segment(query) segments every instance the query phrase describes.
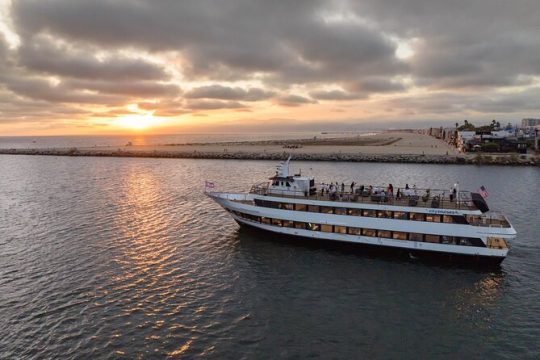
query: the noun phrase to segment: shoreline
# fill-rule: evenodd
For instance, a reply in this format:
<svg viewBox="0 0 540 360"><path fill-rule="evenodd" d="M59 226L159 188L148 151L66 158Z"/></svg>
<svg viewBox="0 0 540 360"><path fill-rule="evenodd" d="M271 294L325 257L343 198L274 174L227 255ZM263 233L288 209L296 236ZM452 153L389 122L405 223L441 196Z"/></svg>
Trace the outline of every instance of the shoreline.
<svg viewBox="0 0 540 360"><path fill-rule="evenodd" d="M192 159L241 160L271 160L276 161L285 160L290 154L295 161L325 161L358 162L403 163L436 164L481 165L533 166L540 166L540 157L532 155L503 154L448 155L426 154L378 154L334 152L330 153L309 153L285 151L279 152L204 152L195 150L190 152L182 151L163 151L128 150L120 148L114 149L78 149L74 148L66 149L50 148L52 149L0 149L0 155L64 156L99 157L161 158Z"/></svg>

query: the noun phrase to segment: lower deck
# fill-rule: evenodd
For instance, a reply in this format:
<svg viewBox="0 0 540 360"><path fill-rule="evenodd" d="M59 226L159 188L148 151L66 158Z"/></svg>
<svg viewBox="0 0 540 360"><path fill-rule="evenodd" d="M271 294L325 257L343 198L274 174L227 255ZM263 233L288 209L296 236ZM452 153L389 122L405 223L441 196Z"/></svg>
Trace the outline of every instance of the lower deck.
<svg viewBox="0 0 540 360"><path fill-rule="evenodd" d="M261 235L262 240L281 240L298 242L312 247L315 243L318 246L346 247L348 251L350 250L359 251L363 255L367 254L372 255L389 257L389 256L412 261L419 261L427 263L433 263L438 265L445 264L466 264L472 266L478 266L492 268L498 267L505 258L504 256L486 256L475 254L466 254L446 253L437 251L421 249L412 249L391 247L362 243L354 243L343 241L313 241L317 239L303 236L271 232L249 223L236 220L245 231L251 231ZM262 237L271 235L271 237Z"/></svg>

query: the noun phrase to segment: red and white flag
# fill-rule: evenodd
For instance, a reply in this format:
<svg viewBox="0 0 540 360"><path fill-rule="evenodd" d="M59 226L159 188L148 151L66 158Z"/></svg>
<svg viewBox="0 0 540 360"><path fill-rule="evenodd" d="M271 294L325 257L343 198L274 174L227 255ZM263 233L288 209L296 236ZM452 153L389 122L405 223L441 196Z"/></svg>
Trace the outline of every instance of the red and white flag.
<svg viewBox="0 0 540 360"><path fill-rule="evenodd" d="M215 188L215 186L214 182L209 181L205 181L205 189L207 189L211 188L211 189Z"/></svg>
<svg viewBox="0 0 540 360"><path fill-rule="evenodd" d="M490 195L489 194L486 188L482 185L478 190L477 192L484 198L486 198Z"/></svg>

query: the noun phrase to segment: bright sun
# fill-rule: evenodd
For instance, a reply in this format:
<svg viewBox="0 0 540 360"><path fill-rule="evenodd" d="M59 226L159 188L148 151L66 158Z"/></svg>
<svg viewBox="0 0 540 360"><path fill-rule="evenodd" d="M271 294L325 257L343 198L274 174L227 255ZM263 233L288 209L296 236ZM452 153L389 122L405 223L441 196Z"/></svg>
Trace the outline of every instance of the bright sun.
<svg viewBox="0 0 540 360"><path fill-rule="evenodd" d="M135 114L133 115L127 115L117 119L114 122L116 126L127 128L138 130L146 129L147 128L154 124L154 120L155 120L151 114L145 114L143 115Z"/></svg>

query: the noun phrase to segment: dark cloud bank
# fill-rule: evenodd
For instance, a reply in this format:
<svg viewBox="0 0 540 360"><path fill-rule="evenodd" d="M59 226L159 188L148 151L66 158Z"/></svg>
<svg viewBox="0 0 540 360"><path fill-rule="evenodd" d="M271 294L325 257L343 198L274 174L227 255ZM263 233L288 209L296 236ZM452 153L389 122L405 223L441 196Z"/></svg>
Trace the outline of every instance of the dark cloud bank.
<svg viewBox="0 0 540 360"><path fill-rule="evenodd" d="M49 118L53 116L86 115L80 104L94 104L108 107L111 113L129 103L138 102L167 116L206 110L247 110L255 103L264 101L273 106L301 107L316 104L367 101L378 94L391 95L381 103L396 112L396 117L413 114L419 119L444 115L451 121L471 113L490 118L495 114L518 117L540 111L537 82L540 74L540 2L536 0L394 0L332 1L205 0L187 1L159 0L20 0L12 2L10 14L21 45L11 48L0 34L0 116L4 119ZM395 56L400 42L408 42L415 54L407 58Z"/></svg>

